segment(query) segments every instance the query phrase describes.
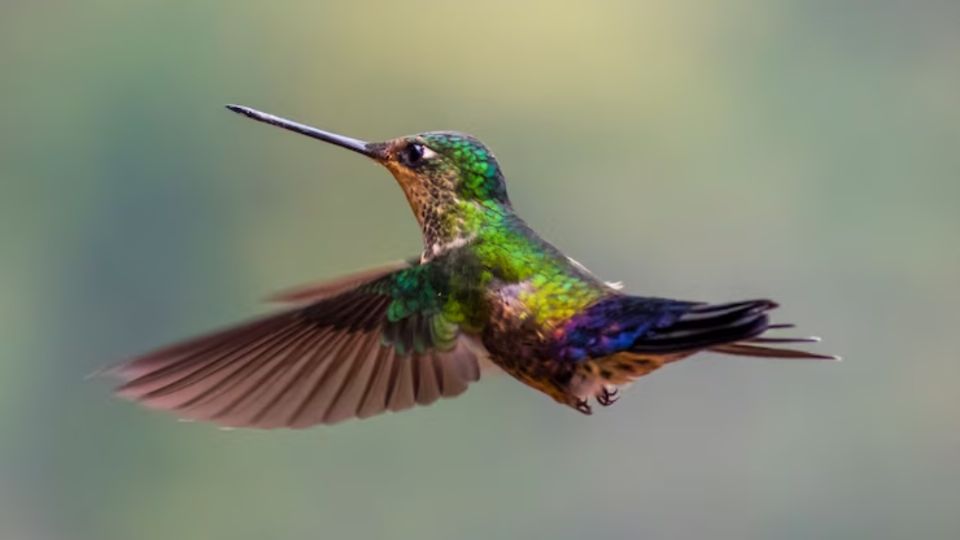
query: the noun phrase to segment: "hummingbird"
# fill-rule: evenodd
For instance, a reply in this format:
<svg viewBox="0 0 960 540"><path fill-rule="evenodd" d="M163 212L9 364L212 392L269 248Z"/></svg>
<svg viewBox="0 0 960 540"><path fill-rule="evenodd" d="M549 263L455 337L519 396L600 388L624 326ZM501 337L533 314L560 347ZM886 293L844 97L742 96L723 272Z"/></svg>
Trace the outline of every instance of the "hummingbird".
<svg viewBox="0 0 960 540"><path fill-rule="evenodd" d="M116 393L151 408L171 411L185 419L209 421L229 427L300 428L403 410L459 395L481 376L481 362L489 361L524 384L581 413L592 414L592 402L607 407L618 399L620 389L665 365L704 351L727 355L785 359L840 359L789 347L819 338L770 337L768 331L794 326L772 323L769 314L778 304L766 299L713 303L625 294L618 285L603 281L541 237L517 214L508 196L504 174L492 152L474 136L452 131L426 132L379 142L368 142L322 130L240 105L227 105L230 111L356 152L384 166L396 179L422 231L423 249L419 256L279 293L273 299L286 305L279 312L145 354L108 370L121 380Z"/></svg>

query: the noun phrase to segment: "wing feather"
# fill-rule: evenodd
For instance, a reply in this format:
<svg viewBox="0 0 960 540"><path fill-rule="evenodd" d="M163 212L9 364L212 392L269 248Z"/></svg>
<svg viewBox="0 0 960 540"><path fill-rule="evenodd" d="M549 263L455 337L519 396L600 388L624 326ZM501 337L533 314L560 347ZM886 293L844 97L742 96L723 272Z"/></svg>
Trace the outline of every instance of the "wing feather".
<svg viewBox="0 0 960 540"><path fill-rule="evenodd" d="M405 359L401 360L395 357L392 373L392 385L386 401L388 409L392 411L398 411L410 408L416 403L415 396L414 370L415 363Z"/></svg>
<svg viewBox="0 0 960 540"><path fill-rule="evenodd" d="M282 291L269 297L268 301L284 303L295 303L314 302L335 296L376 280L395 272L412 266L410 261L393 261L382 265L321 282L297 287Z"/></svg>
<svg viewBox="0 0 960 540"><path fill-rule="evenodd" d="M437 400L440 396L440 390L438 382L436 378L436 370L433 364L433 354L420 354L418 353L414 355L414 361L417 366L417 376L415 380L416 396L417 403L421 405L428 405Z"/></svg>
<svg viewBox="0 0 960 540"><path fill-rule="evenodd" d="M443 316L429 302L391 321L386 315L392 302L420 306L397 297L391 279L405 279L402 294L417 294L409 285L411 279L444 279L443 272L421 272L413 276L397 274L416 271L409 263L386 266L282 295L280 299L295 302L312 300L306 305L157 350L108 371L122 380L116 393L152 408L173 411L185 418L211 421L228 426L269 428L284 427L300 428L322 423L331 424L354 417L364 418L387 411L398 411L462 393L479 375L478 359L456 327L438 319ZM446 284L428 282L431 291L444 289Z"/></svg>

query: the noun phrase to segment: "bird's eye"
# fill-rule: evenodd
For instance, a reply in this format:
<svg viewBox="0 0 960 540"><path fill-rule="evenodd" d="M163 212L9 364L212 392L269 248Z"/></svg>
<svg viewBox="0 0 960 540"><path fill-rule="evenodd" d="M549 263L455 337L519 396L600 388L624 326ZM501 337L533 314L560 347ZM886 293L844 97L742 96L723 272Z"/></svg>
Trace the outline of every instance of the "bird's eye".
<svg viewBox="0 0 960 540"><path fill-rule="evenodd" d="M414 143L412 144L408 144L401 152L399 157L404 164L409 167L415 167L419 165L423 159L424 149L423 145Z"/></svg>
<svg viewBox="0 0 960 540"><path fill-rule="evenodd" d="M411 143L402 149L399 155L400 160L408 167L414 168L420 165L426 160L436 155L432 150L419 143Z"/></svg>

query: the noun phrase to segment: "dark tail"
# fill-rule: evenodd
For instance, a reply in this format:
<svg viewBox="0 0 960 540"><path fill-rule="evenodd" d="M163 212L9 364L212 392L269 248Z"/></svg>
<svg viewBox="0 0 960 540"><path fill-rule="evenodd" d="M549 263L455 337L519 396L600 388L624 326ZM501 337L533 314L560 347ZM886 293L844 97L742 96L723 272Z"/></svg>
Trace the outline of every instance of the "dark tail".
<svg viewBox="0 0 960 540"><path fill-rule="evenodd" d="M770 300L751 300L725 304L696 304L677 319L673 324L654 330L636 342L632 349L638 352L661 354L692 352L705 349L724 354L773 358L840 360L838 357L785 348L780 345L817 342L818 338L765 337L767 330L793 327L788 324L773 324L769 322L768 312L778 306Z"/></svg>

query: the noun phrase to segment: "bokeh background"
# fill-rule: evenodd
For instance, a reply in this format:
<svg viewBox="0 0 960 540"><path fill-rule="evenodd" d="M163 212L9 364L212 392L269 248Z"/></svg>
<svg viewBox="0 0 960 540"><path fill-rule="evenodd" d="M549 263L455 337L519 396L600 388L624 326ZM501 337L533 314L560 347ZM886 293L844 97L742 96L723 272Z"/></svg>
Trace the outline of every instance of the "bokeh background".
<svg viewBox="0 0 960 540"><path fill-rule="evenodd" d="M304 2L99 0L94 2L4 0L0 7L0 534L3 540L350 538L629 538L662 539L960 538L960 244L960 3L952 1L514 2ZM616 406L582 418L504 376L494 376L458 399L407 413L298 432L224 431L146 411L112 398L106 381L83 379L94 369L161 344L265 311L260 299L270 291L419 253L418 230L390 175L352 154L236 117L221 106L240 102L354 136L376 140L429 129L468 130L491 144L505 168L515 206L543 235L608 279L623 279L631 292L713 300L770 295L784 304L778 316L826 339L818 349L844 355L840 364L763 361L704 355L637 382Z"/></svg>

